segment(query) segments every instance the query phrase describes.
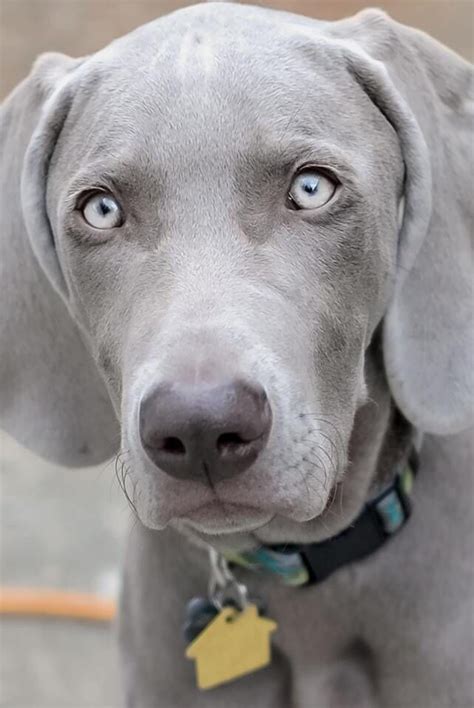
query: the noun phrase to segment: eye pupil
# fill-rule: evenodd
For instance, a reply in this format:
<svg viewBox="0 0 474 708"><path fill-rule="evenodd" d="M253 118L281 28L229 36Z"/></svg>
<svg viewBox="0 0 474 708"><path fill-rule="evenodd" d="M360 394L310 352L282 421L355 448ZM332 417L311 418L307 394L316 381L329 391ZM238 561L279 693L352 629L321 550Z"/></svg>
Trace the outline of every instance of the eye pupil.
<svg viewBox="0 0 474 708"><path fill-rule="evenodd" d="M302 184L303 190L307 193L311 195L317 192L318 191L319 179L315 178L311 179L305 179Z"/></svg>
<svg viewBox="0 0 474 708"><path fill-rule="evenodd" d="M112 210L111 206L106 198L102 198L104 199L101 199L98 206L99 206L99 212L104 216L108 215Z"/></svg>

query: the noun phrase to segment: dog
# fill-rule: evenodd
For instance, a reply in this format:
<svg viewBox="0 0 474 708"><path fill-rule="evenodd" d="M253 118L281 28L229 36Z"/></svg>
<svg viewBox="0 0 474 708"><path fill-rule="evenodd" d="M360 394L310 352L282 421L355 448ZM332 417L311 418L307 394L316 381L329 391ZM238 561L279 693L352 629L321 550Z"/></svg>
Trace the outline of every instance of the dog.
<svg viewBox="0 0 474 708"><path fill-rule="evenodd" d="M46 458L67 466L94 465L120 453L126 491L137 517L126 555L119 630L127 705L142 708L241 706L309 708L466 708L473 705L472 500L473 351L472 220L472 66L435 40L372 9L337 22L322 22L279 11L227 3L206 3L182 9L145 25L91 56L75 59L54 52L43 55L2 106L1 329L0 385L2 426L20 442ZM193 662L186 659L182 625L187 601L205 593L217 558L235 559L227 569L233 585L263 599L277 625L269 666L205 692L196 687ZM235 560L262 552L298 559L305 576L301 587L292 587L268 567L243 567ZM419 469L411 492L401 486L401 472L417 452Z"/></svg>

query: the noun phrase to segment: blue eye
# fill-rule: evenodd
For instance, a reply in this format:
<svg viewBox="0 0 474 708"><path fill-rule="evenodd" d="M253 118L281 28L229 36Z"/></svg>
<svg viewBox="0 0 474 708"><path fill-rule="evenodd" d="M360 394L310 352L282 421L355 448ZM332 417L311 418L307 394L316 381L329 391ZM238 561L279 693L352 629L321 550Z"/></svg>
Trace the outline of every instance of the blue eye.
<svg viewBox="0 0 474 708"><path fill-rule="evenodd" d="M314 169L306 169L297 174L293 180L289 192L289 199L293 206L299 209L315 209L320 207L327 203L333 196L337 188L337 184L327 176Z"/></svg>
<svg viewBox="0 0 474 708"><path fill-rule="evenodd" d="M86 202L82 210L82 214L86 222L95 229L111 229L121 226L123 222L123 217L122 212L117 202L110 194L104 193L96 193Z"/></svg>

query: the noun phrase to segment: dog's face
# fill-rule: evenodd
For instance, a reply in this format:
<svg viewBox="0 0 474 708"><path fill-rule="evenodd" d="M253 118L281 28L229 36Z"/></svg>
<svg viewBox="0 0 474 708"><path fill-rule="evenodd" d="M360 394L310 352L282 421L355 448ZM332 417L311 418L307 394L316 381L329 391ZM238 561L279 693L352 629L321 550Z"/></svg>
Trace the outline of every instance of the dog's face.
<svg viewBox="0 0 474 708"><path fill-rule="evenodd" d="M91 64L87 98L76 99L55 154L48 195L63 273L73 294L74 308L88 333L122 419L123 443L139 516L152 527L162 527L173 519L184 519L202 531L219 532L252 529L280 515L302 523L320 515L346 465L346 450L357 408L365 402L364 355L387 301L394 268L397 239L397 209L402 189L403 167L395 131L331 52L311 51L304 37L280 35L271 24L250 25L247 17L233 27L232 35L222 27L219 13L208 23L206 10L166 22L102 53ZM224 418L202 450L192 453L177 418L176 405L186 407L184 418L205 406L203 428L211 424L205 416ZM246 457L246 446L261 435L266 439L249 452L251 464L225 467L227 454ZM212 449L226 434L236 436L214 461ZM236 397L237 418L221 397ZM189 474L174 470L191 455ZM258 389L268 399L261 405L251 392ZM117 102L117 92L126 85L126 99ZM151 448L171 446L155 455Z"/></svg>
<svg viewBox="0 0 474 708"><path fill-rule="evenodd" d="M298 524L320 518L347 466L347 452L356 412L366 401L365 354L394 290L399 242L399 206L404 191L405 165L396 128L356 78L336 45L316 43L305 27L263 10L209 4L178 12L119 40L84 63L49 165L46 202L60 268L68 290L68 306L88 340L121 421L123 453L131 484L129 491L142 522L156 529L173 522L209 534L244 532L266 525L277 533L281 519Z"/></svg>

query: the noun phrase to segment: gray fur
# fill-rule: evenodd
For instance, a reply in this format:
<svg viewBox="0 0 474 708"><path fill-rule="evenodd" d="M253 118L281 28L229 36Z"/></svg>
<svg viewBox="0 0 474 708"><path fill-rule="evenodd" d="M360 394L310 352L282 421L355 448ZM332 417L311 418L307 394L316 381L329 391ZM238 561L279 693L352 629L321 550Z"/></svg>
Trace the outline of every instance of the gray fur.
<svg viewBox="0 0 474 708"><path fill-rule="evenodd" d="M472 68L426 35L396 23L379 11L366 11L342 22L326 23L250 6L211 3L184 9L146 25L92 56L75 60L56 54L44 55L2 108L2 282L0 383L2 426L30 448L64 464L93 464L117 451L120 428L131 496L141 522L129 542L122 607L121 633L128 703L141 708L234 705L321 708L351 706L468 706L474 699L470 668L473 606L466 589L472 584L472 511L466 490L472 489L473 367L471 201ZM246 548L261 542L310 541L328 537L346 526L404 453L411 430L425 434L415 516L403 533L381 552L308 591L284 589L252 574L247 582L265 595L280 626L272 668L206 695L193 689L192 666L184 660L180 632L184 602L205 588L207 565L202 540L221 548ZM209 488L199 482L171 478L155 470L139 445L136 410L144 394L159 380L203 372L210 377L222 375L253 378L267 389L275 418L268 446L248 472ZM343 186L337 199L313 214L288 210L285 197L292 171L306 161L334 169ZM85 226L75 206L79 192L99 186L115 191L127 215L124 226L104 238Z"/></svg>

